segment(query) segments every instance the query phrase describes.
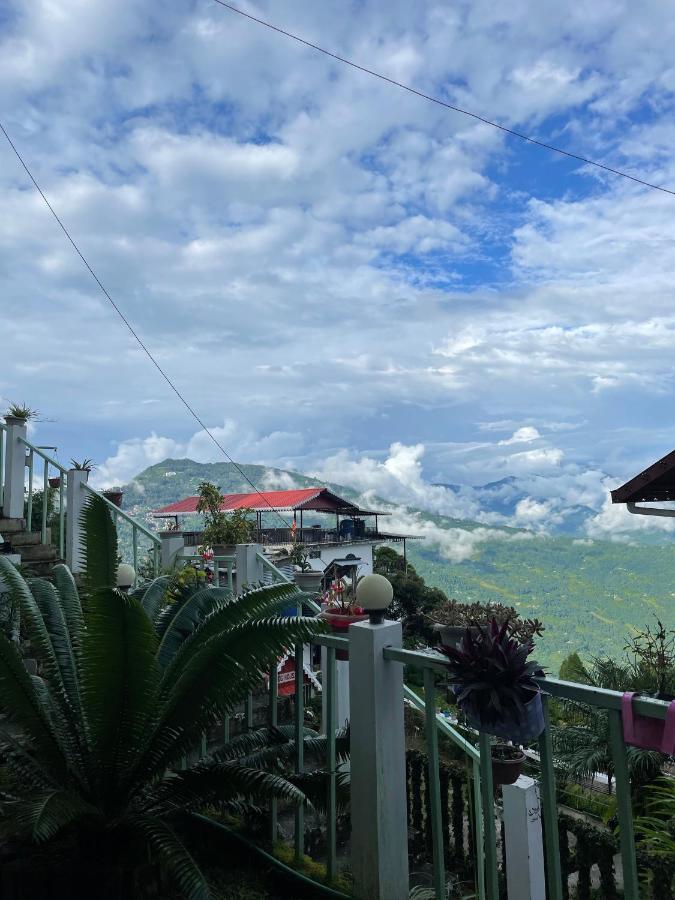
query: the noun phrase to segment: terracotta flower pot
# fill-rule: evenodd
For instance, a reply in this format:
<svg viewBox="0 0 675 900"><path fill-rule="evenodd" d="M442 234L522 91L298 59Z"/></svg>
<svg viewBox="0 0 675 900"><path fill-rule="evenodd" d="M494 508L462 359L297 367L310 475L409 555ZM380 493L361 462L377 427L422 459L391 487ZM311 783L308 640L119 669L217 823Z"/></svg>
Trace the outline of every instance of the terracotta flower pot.
<svg viewBox="0 0 675 900"><path fill-rule="evenodd" d="M367 614L342 614L338 612L324 610L318 617L327 622L333 634L339 637L348 637L349 625L369 619ZM348 650L337 649L335 659L345 661L349 659Z"/></svg>
<svg viewBox="0 0 675 900"><path fill-rule="evenodd" d="M452 626L439 623L435 623L433 627L433 631L439 634L441 643L445 646L457 649L459 648L467 630L467 626ZM473 636L477 635L479 631L478 626L468 626L468 629Z"/></svg>
<svg viewBox="0 0 675 900"><path fill-rule="evenodd" d="M60 477L50 477L48 480L49 486L52 488L58 488L60 487L61 479Z"/></svg>
<svg viewBox="0 0 675 900"><path fill-rule="evenodd" d="M491 747L492 774L494 786L514 784L522 772L525 762L525 756L522 750L506 744L497 744Z"/></svg>
<svg viewBox="0 0 675 900"><path fill-rule="evenodd" d="M116 506L120 509L122 504L123 491L114 491L102 491L103 496Z"/></svg>

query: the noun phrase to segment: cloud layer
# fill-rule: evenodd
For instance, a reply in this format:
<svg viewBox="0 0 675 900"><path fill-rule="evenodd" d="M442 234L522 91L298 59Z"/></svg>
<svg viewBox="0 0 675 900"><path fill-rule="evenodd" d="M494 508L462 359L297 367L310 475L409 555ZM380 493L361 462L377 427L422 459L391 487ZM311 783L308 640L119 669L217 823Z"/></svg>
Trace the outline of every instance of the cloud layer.
<svg viewBox="0 0 675 900"><path fill-rule="evenodd" d="M336 473L399 501L441 513L451 500L463 515L486 513L469 489L449 494L433 482L475 485L512 475L532 482L508 515L534 531L566 520L568 506L587 505L603 517L597 527L609 532L616 510L603 511L605 473L621 482L673 447L675 430L663 412L673 388L675 237L674 200L527 145L342 66L206 2L155 8L134 0L105 5L99 0L7 2L0 16L0 106L7 128L82 250L178 388L239 458ZM523 0L498 8L490 1L359 3L357 15L343 4L294 1L282 7L262 1L250 10L367 65L516 128L667 185L675 185L672 51L675 23L658 2L534 5ZM166 454L206 458L212 447L115 317L5 145L0 148L0 253L2 268L0 396L29 401L46 415L37 437L71 455L103 459L101 478L121 480Z"/></svg>

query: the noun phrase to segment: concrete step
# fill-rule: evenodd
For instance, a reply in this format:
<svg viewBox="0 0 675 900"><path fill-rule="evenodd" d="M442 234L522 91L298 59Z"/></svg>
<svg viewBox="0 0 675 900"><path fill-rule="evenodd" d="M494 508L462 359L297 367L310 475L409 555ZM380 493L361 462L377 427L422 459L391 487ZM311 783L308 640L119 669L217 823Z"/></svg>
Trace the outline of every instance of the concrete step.
<svg viewBox="0 0 675 900"><path fill-rule="evenodd" d="M64 561L57 558L52 560L36 561L25 563L22 559L22 565L25 564L30 570L33 576L45 578L49 579L51 575L53 567L57 564Z"/></svg>
<svg viewBox="0 0 675 900"><path fill-rule="evenodd" d="M57 559L57 550L54 546L44 545L39 544L31 544L21 547L19 551L21 555L21 559L22 563L29 564L35 561L49 561Z"/></svg>
<svg viewBox="0 0 675 900"><path fill-rule="evenodd" d="M25 530L25 520L17 518L0 518L0 532L3 536L17 533Z"/></svg>
<svg viewBox="0 0 675 900"><path fill-rule="evenodd" d="M13 547L23 547L29 545L41 544L41 536L40 532L25 532L8 533L7 538L11 543Z"/></svg>

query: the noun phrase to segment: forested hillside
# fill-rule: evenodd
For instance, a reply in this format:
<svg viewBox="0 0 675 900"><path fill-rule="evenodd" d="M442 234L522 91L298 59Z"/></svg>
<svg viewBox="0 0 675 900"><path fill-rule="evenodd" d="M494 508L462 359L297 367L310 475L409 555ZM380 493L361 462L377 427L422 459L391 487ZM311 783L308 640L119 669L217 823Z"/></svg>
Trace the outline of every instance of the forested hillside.
<svg viewBox="0 0 675 900"><path fill-rule="evenodd" d="M534 536L526 540L487 540L477 545L473 558L460 563L450 562L441 555L438 547L427 541L410 542L409 557L426 581L460 600L499 600L517 606L525 616L536 616L546 624L546 631L538 646L538 657L554 673L562 659L574 649L587 659L595 654L620 654L631 628L645 626L656 614L670 627L675 627L675 546L639 546L603 541L585 541L565 535ZM233 466L226 463L202 464L184 460L167 460L144 471L126 488L124 509L142 518L151 511L197 492L200 480L214 481L224 493L251 489ZM241 467L256 485L272 488L313 485L320 482L299 474L250 465ZM476 528L476 524L448 518L427 517L442 528ZM354 494L348 488L332 485L343 494Z"/></svg>

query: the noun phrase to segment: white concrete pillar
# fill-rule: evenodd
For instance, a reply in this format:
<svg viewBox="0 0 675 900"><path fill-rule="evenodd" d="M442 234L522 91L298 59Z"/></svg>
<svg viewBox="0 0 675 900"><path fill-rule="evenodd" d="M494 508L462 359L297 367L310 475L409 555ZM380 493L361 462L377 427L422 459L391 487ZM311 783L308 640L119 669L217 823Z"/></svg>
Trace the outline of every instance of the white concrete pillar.
<svg viewBox="0 0 675 900"><path fill-rule="evenodd" d="M66 563L73 573L83 572L85 563L84 550L84 534L80 522L83 507L87 497L87 492L84 486L87 482L89 473L87 470L70 469L67 474L67 494L66 498L67 506L66 533Z"/></svg>
<svg viewBox="0 0 675 900"><path fill-rule="evenodd" d="M183 533L177 532L160 532L161 544L161 571L164 572L171 570L174 566L176 562L176 557L181 553L185 546Z"/></svg>
<svg viewBox="0 0 675 900"><path fill-rule="evenodd" d="M240 595L247 586L254 586L260 583L263 577L263 567L256 555L263 552L262 544L239 544L236 548L236 593Z"/></svg>
<svg viewBox="0 0 675 900"><path fill-rule="evenodd" d="M335 719L337 728L339 729L345 726L350 718L349 685L349 661L336 660L336 702ZM321 647L321 669L322 673L326 673L327 663L327 656L326 647ZM327 729L326 716L326 705L325 700L322 703L322 733L326 734ZM325 683L325 674L323 678L323 683Z"/></svg>
<svg viewBox="0 0 675 900"><path fill-rule="evenodd" d="M3 518L23 519L24 515L26 447L21 441L27 438L27 426L24 420L17 419L13 417L5 417L8 428L6 435L5 474L3 502Z"/></svg>
<svg viewBox="0 0 675 900"><path fill-rule="evenodd" d="M361 900L407 900L409 892L408 848L403 687L403 665L383 659L382 650L388 646L400 647L402 643L401 623L386 621L378 625L363 621L349 627L350 651L349 675L350 693L356 701L351 705L351 775L352 867L355 896Z"/></svg>
<svg viewBox="0 0 675 900"><path fill-rule="evenodd" d="M546 893L544 867L544 856L541 819L542 815L539 786L532 778L521 775L514 785L503 785L503 815L505 839L508 897L520 900L546 900Z"/></svg>

